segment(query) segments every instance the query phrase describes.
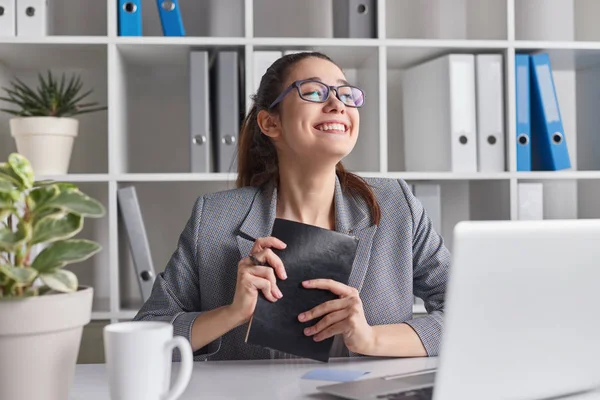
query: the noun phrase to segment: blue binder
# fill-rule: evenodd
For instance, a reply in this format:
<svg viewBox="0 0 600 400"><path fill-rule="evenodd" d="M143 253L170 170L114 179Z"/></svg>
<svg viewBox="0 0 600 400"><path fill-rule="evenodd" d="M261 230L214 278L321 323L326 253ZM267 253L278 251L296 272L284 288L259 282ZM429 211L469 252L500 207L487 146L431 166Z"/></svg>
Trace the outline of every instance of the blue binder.
<svg viewBox="0 0 600 400"><path fill-rule="evenodd" d="M118 32L119 36L142 36L142 19L141 0L117 0L118 4Z"/></svg>
<svg viewBox="0 0 600 400"><path fill-rule="evenodd" d="M552 70L548 53L542 53L531 56L530 61L531 97L532 137L532 167L536 170L552 171L566 169L571 167L565 135L554 83L552 75Z"/></svg>
<svg viewBox="0 0 600 400"><path fill-rule="evenodd" d="M515 54L515 71L516 115L516 155L517 171L531 171L531 133L530 92L530 81L529 76L530 72L529 59L529 55L525 54Z"/></svg>
<svg viewBox="0 0 600 400"><path fill-rule="evenodd" d="M178 0L156 0L160 19L164 36L185 36L185 32L182 19Z"/></svg>

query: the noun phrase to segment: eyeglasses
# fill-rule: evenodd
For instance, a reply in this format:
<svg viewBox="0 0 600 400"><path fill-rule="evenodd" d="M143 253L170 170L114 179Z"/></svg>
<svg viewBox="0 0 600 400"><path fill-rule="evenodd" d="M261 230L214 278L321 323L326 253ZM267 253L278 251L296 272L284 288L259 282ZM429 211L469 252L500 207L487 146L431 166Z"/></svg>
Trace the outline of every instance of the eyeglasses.
<svg viewBox="0 0 600 400"><path fill-rule="evenodd" d="M315 80L299 80L294 82L283 91L271 104L268 108L272 108L277 104L292 90L296 88L301 99L311 102L318 103L324 103L329 97L331 91L334 90L337 98L346 106L358 108L362 107L364 103L364 92L360 89L351 85L329 86L322 82Z"/></svg>

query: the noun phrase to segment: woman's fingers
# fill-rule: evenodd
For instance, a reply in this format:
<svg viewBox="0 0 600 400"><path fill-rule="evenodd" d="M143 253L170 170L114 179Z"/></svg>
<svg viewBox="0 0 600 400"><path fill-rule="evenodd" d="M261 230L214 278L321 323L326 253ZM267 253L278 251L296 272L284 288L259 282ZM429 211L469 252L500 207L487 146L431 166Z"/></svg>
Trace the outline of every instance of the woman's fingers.
<svg viewBox="0 0 600 400"><path fill-rule="evenodd" d="M328 301L317 306L312 309L302 313L298 317L299 321L306 322L330 313L339 310L346 308L348 304L348 302L345 298Z"/></svg>
<svg viewBox="0 0 600 400"><path fill-rule="evenodd" d="M287 245L282 241L274 237L266 237L262 238L255 239L254 245L250 253L253 254L260 252L267 248L271 247L279 249L284 249Z"/></svg>
<svg viewBox="0 0 600 400"><path fill-rule="evenodd" d="M270 285L270 292L273 297L277 299L282 297L283 295L277 285L273 269L269 267L261 266L252 266L248 267L247 271L254 276L268 281Z"/></svg>
<svg viewBox="0 0 600 400"><path fill-rule="evenodd" d="M282 261L269 247L257 253L251 253L260 263L260 265L266 265L272 267L275 271L278 277L283 280L288 278ZM250 260L251 264L252 262L251 258Z"/></svg>
<svg viewBox="0 0 600 400"><path fill-rule="evenodd" d="M278 299L273 295L273 291L271 283L269 280L252 274L248 274L247 279L248 283L253 287L257 289L262 291L263 294L269 301L274 302Z"/></svg>
<svg viewBox="0 0 600 400"><path fill-rule="evenodd" d="M347 309L342 309L328 314L324 317L316 324L310 327L304 328L304 334L308 336L317 334L336 323L340 322L344 320L348 317L349 313Z"/></svg>

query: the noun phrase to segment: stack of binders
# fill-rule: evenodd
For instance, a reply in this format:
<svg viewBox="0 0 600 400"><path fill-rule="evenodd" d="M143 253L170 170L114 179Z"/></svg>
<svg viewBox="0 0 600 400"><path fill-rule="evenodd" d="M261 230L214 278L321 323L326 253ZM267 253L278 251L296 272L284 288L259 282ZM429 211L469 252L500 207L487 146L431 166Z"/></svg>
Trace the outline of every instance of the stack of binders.
<svg viewBox="0 0 600 400"><path fill-rule="evenodd" d="M404 137L405 167L406 171L439 172L500 172L505 170L505 148L504 107L502 54L447 54L409 68L403 72Z"/></svg>
<svg viewBox="0 0 600 400"><path fill-rule="evenodd" d="M189 59L190 85L190 172L200 173L217 172L235 172L237 168L237 150L240 126L243 118L243 68L243 64L237 51L233 50L195 50L191 51Z"/></svg>
<svg viewBox="0 0 600 400"><path fill-rule="evenodd" d="M0 36L5 37L12 37L16 36L25 37L40 37L50 35L52 31L52 20L51 9L48 5L48 0L0 0Z"/></svg>
<svg viewBox="0 0 600 400"><path fill-rule="evenodd" d="M555 88L550 60L547 52L533 55L523 54L516 54L515 59L516 123L517 134L516 147L517 171L553 171L567 169L571 166L565 134Z"/></svg>
<svg viewBox="0 0 600 400"><path fill-rule="evenodd" d="M118 30L119 36L142 36L142 0L118 0ZM162 29L164 36L186 36L178 0L156 0L157 11L160 18Z"/></svg>

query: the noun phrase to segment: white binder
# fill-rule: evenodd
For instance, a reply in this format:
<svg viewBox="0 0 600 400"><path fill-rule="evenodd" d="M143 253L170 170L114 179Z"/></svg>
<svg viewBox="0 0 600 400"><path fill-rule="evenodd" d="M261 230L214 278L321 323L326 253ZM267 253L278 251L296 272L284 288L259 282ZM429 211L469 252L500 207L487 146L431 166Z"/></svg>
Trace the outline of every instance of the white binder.
<svg viewBox="0 0 600 400"><path fill-rule="evenodd" d="M253 82L252 95L256 94L261 82L262 77L270 66L278 59L282 57L282 51L254 51L253 54Z"/></svg>
<svg viewBox="0 0 600 400"><path fill-rule="evenodd" d="M477 148L478 172L501 172L505 170L505 132L503 119L504 113L504 104L502 54L480 54L476 56L477 119Z"/></svg>
<svg viewBox="0 0 600 400"><path fill-rule="evenodd" d="M475 71L474 54L448 54L412 67L403 72L403 106L405 166L406 171L467 172L477 172L477 147L475 89Z"/></svg>
<svg viewBox="0 0 600 400"><path fill-rule="evenodd" d="M204 173L213 172L212 164L211 149L212 143L210 131L210 96L209 75L210 71L208 51L191 51L189 60L190 86L190 156L190 171L196 173Z"/></svg>
<svg viewBox="0 0 600 400"><path fill-rule="evenodd" d="M433 227L436 232L441 235L442 233L442 215L441 192L441 185L434 183L416 183L414 186L414 194L421 203L427 213L432 221Z"/></svg>
<svg viewBox="0 0 600 400"><path fill-rule="evenodd" d="M543 220L543 184L530 182L531 183L518 183L518 220Z"/></svg>
<svg viewBox="0 0 600 400"><path fill-rule="evenodd" d="M17 36L36 37L46 36L50 34L52 28L51 24L52 18L48 4L48 0L16 0L16 28Z"/></svg>
<svg viewBox="0 0 600 400"><path fill-rule="evenodd" d="M15 0L0 0L0 8L2 11L0 15L0 36L4 37L16 35L16 5Z"/></svg>

